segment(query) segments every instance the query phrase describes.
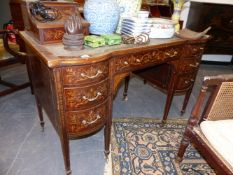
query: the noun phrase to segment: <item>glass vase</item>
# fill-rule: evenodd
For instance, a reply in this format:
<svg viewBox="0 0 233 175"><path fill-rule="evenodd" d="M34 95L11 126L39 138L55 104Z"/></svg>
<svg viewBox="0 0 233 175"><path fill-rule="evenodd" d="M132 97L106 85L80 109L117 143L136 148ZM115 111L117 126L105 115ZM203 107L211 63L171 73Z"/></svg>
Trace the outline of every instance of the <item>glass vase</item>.
<svg viewBox="0 0 233 175"><path fill-rule="evenodd" d="M176 21L175 30L177 33L180 29L180 25L179 23L181 11L183 6L186 1L184 0L172 0L174 6L174 10L171 19L172 17L172 19L175 23Z"/></svg>

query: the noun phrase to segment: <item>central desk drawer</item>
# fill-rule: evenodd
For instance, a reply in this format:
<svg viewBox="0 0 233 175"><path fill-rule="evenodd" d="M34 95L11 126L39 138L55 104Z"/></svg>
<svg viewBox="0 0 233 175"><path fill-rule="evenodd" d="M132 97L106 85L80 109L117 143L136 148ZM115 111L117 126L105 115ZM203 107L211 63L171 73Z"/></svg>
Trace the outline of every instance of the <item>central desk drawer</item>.
<svg viewBox="0 0 233 175"><path fill-rule="evenodd" d="M70 112L66 112L66 121L69 137L74 138L87 135L92 133L102 128L106 122L107 114L107 101L105 101L105 102L96 107L85 110L79 111Z"/></svg>
<svg viewBox="0 0 233 175"><path fill-rule="evenodd" d="M114 61L115 68L115 72L120 72L128 70L132 71L136 69L138 67L145 67L148 65L159 63L162 63L168 60L169 59L174 59L179 55L181 54L181 48L179 47L168 47L170 48L160 49L154 49L154 50L142 53L138 53L132 54L125 56L120 57L116 57Z"/></svg>
<svg viewBox="0 0 233 175"><path fill-rule="evenodd" d="M100 81L104 79L108 76L108 62L106 61L104 62L103 62L92 64L81 66L63 67L62 70L63 81L64 85L76 85L82 83L88 83L96 81Z"/></svg>
<svg viewBox="0 0 233 175"><path fill-rule="evenodd" d="M81 87L69 88L64 88L64 92L65 96L64 95L65 100L66 110L77 110L83 108L91 107L97 104L101 103L107 98L108 94L108 79L106 79L102 81L93 85Z"/></svg>

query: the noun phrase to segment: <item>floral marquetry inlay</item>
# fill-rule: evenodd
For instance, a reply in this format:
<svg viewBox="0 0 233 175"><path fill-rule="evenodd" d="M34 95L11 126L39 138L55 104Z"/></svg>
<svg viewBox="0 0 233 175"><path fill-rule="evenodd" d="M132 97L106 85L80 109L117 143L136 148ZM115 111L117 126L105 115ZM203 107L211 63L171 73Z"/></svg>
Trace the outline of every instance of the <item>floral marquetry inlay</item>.
<svg viewBox="0 0 233 175"><path fill-rule="evenodd" d="M83 132L89 132L87 131L98 129L104 125L106 120L107 108L107 104L105 103L100 106L88 110L77 112L67 112L67 122L68 130L69 134L74 135L81 135L86 134Z"/></svg>
<svg viewBox="0 0 233 175"><path fill-rule="evenodd" d="M66 108L68 110L75 110L79 108L91 105L95 105L106 99L108 94L108 81L106 80L103 81L97 84L91 86L87 86L78 88L66 88L64 89Z"/></svg>
<svg viewBox="0 0 233 175"><path fill-rule="evenodd" d="M43 32L44 36L44 40L46 41L57 40L61 40L64 34L64 29L50 29L48 30L44 30L44 34Z"/></svg>
<svg viewBox="0 0 233 175"><path fill-rule="evenodd" d="M71 84L75 84L83 82L83 83L88 82L94 81L98 80L103 79L108 76L108 62L104 62L102 63L97 63L93 65L80 66L76 66L64 68L62 69L64 83L68 85Z"/></svg>
<svg viewBox="0 0 233 175"><path fill-rule="evenodd" d="M115 71L117 72L127 70L131 67L140 66L145 66L146 64L150 64L167 60L167 59L177 57L180 53L180 48L178 47L174 48L158 49L154 49L156 50L146 52L133 54L122 57L115 58Z"/></svg>

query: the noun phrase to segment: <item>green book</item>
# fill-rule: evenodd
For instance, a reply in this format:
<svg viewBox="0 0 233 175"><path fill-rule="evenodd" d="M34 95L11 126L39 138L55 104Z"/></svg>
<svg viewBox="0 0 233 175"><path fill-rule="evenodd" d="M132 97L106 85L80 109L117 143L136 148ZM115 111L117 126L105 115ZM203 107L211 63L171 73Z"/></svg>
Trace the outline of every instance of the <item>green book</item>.
<svg viewBox="0 0 233 175"><path fill-rule="evenodd" d="M85 36L84 40L84 44L87 46L94 47L92 48L100 47L105 45L105 39L99 36L93 35L88 35L90 36Z"/></svg>
<svg viewBox="0 0 233 175"><path fill-rule="evenodd" d="M104 35L101 35L101 37L105 39L105 43L108 45L114 45L121 44L122 40L121 41L121 36L116 34L108 34Z"/></svg>

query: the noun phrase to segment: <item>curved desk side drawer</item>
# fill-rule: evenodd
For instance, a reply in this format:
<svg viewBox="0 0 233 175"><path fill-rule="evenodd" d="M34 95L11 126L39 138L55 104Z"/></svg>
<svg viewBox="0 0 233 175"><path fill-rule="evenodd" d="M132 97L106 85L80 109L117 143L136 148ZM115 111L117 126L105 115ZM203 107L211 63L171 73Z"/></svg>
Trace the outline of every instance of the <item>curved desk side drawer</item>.
<svg viewBox="0 0 233 175"><path fill-rule="evenodd" d="M76 85L82 83L89 83L97 81L100 81L104 79L108 76L108 61L104 61L106 62L103 62L92 64L82 66L78 66L64 67L62 69L63 81L64 85Z"/></svg>
<svg viewBox="0 0 233 175"><path fill-rule="evenodd" d="M106 122L107 114L107 99L105 102L98 106L84 110L68 112L66 112L66 120L67 130L69 137L73 139L87 135L97 131L103 127Z"/></svg>
<svg viewBox="0 0 233 175"><path fill-rule="evenodd" d="M188 89L192 86L195 81L195 79L196 73L195 72L191 73L185 74L179 77L176 88L176 92L183 91L187 90Z"/></svg>
<svg viewBox="0 0 233 175"><path fill-rule="evenodd" d="M108 79L106 79L102 81L93 85L93 84L88 86L80 87L64 88L64 95L66 110L68 110L68 111L81 109L94 106L94 105L102 103L103 101L107 99L108 93Z"/></svg>
<svg viewBox="0 0 233 175"><path fill-rule="evenodd" d="M198 71L198 70L200 63L200 59L196 57L192 57L191 55L191 57L184 59L183 58L180 62L182 63L180 63L179 72L180 73L182 74L190 72L194 72Z"/></svg>

